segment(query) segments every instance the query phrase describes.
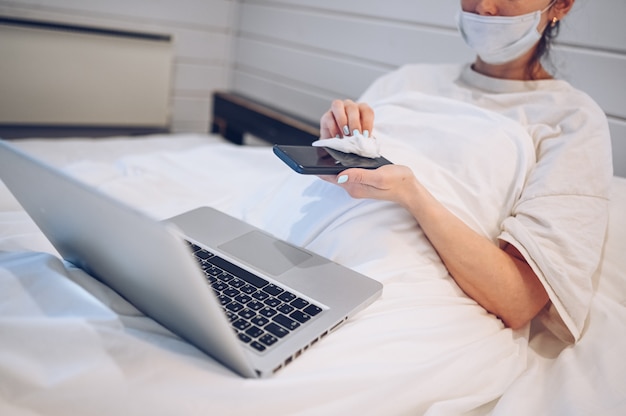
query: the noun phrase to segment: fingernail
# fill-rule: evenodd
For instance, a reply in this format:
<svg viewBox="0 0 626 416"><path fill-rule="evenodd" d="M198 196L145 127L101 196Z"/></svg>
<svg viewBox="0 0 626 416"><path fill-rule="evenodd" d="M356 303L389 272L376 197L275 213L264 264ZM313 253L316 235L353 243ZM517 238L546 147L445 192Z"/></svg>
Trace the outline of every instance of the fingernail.
<svg viewBox="0 0 626 416"><path fill-rule="evenodd" d="M354 129L356 130L353 130L352 135L355 136L359 135L360 133L358 129Z"/></svg>
<svg viewBox="0 0 626 416"><path fill-rule="evenodd" d="M343 132L345 136L346 134L346 136L350 134L349 125L348 127L347 125L343 127Z"/></svg>
<svg viewBox="0 0 626 416"><path fill-rule="evenodd" d="M365 130L363 131L363 135L365 138L369 138L370 134L369 130Z"/></svg>
<svg viewBox="0 0 626 416"><path fill-rule="evenodd" d="M337 182L338 184L342 184L347 182L348 180L348 175L342 175L338 178Z"/></svg>
<svg viewBox="0 0 626 416"><path fill-rule="evenodd" d="M336 139L340 139L341 137L338 133L335 137Z"/></svg>

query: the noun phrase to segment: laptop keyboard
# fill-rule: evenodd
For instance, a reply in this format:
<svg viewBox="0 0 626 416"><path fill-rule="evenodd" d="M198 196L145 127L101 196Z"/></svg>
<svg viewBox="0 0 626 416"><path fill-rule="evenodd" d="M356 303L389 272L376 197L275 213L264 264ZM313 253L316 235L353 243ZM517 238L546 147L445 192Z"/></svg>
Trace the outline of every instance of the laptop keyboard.
<svg viewBox="0 0 626 416"><path fill-rule="evenodd" d="M265 279L247 271L208 251L192 243L188 243L207 278L240 340L258 351L262 352L273 346L280 340L299 328L321 312L322 308L270 282Z"/></svg>

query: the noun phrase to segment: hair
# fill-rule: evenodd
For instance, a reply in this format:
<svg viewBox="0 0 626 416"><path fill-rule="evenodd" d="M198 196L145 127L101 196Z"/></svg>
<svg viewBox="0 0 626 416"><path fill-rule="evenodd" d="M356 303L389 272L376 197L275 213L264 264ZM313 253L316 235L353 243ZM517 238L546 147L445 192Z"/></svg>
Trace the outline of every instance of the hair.
<svg viewBox="0 0 626 416"><path fill-rule="evenodd" d="M544 30L541 38L536 47L533 55L527 65L527 72L529 79L534 80L537 70L543 61L550 63L549 58L550 51L554 40L559 34L561 21L560 20L553 23L551 21Z"/></svg>

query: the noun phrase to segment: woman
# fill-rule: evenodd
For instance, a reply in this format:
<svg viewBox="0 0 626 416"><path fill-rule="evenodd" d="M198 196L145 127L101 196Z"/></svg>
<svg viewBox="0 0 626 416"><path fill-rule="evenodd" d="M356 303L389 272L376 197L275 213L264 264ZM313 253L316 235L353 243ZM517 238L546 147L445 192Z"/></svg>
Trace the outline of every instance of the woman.
<svg viewBox="0 0 626 416"><path fill-rule="evenodd" d="M609 134L605 116L591 99L565 82L553 79L541 61L562 20L572 8L574 0L462 0L458 24L464 39L478 54L473 65L457 68L420 65L406 66L374 83L359 102L335 100L321 119L321 138L330 138L362 132L366 136L375 129L372 103L405 90L410 90L457 99L504 115L521 123L532 137L536 154L536 163L525 179L525 186L514 211L500 225L501 233L497 238L498 244L478 233L456 216L423 185L419 173L405 166L395 165L382 167L374 171L351 169L344 171L336 178L324 178L343 187L353 198L367 198L391 201L401 205L413 215L452 276L462 290L511 328L523 327L539 314L546 325L561 338L575 342L581 335L592 290L591 278L598 264L606 226L609 181L612 175Z"/></svg>

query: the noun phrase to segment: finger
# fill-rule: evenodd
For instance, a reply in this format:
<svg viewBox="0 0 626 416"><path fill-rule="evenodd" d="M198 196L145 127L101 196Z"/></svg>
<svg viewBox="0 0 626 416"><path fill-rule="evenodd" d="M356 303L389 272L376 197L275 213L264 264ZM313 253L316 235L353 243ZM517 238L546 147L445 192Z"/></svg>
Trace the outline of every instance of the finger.
<svg viewBox="0 0 626 416"><path fill-rule="evenodd" d="M368 174L372 172L372 171L365 169L355 168L345 170L336 176L336 183L344 187L349 188L353 188L356 186L363 186L367 187L371 186L370 181L368 178Z"/></svg>
<svg viewBox="0 0 626 416"><path fill-rule="evenodd" d="M348 135L352 135L356 133L362 133L361 118L360 108L358 104L351 100L345 100L344 103L345 112L347 117L347 129Z"/></svg>
<svg viewBox="0 0 626 416"><path fill-rule="evenodd" d="M389 178L398 176L401 182L406 174L404 167L397 167L397 165L387 165L374 169L351 168L343 171L336 178L338 184L349 185L357 185L383 191L389 189Z"/></svg>
<svg viewBox="0 0 626 416"><path fill-rule="evenodd" d="M367 137L372 133L374 125L374 111L368 104L364 103L358 103L361 122L362 133Z"/></svg>
<svg viewBox="0 0 626 416"><path fill-rule="evenodd" d="M329 110L321 117L320 122L320 139L326 139L340 136L341 132L339 127L331 111Z"/></svg>
<svg viewBox="0 0 626 416"><path fill-rule="evenodd" d="M350 133L348 121L348 116L346 112L345 102L341 100L334 100L331 105L330 111L334 119L335 123L338 128L339 132L344 135L348 135Z"/></svg>
<svg viewBox="0 0 626 416"><path fill-rule="evenodd" d="M376 189L371 187L366 177L368 170L364 169L349 169L342 172L337 176L336 181L337 184L346 190L351 197L359 199L364 198L376 198Z"/></svg>

